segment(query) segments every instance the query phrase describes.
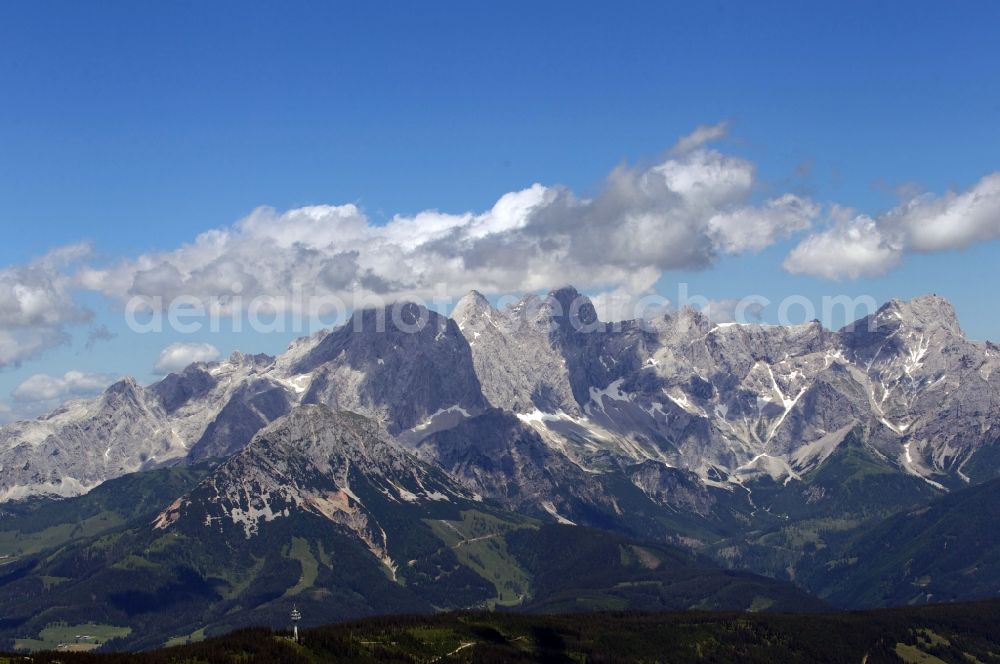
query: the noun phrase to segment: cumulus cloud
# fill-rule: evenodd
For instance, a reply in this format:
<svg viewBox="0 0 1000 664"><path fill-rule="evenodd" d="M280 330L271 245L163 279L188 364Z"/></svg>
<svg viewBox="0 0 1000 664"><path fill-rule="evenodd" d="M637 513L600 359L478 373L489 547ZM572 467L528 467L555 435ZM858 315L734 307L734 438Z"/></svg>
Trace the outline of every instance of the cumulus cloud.
<svg viewBox="0 0 1000 664"><path fill-rule="evenodd" d="M60 326L53 327L39 326L33 329L27 326L20 326L11 330L0 329L0 368L10 366L18 366L25 360L33 357L50 348L68 343L70 339L69 334Z"/></svg>
<svg viewBox="0 0 1000 664"><path fill-rule="evenodd" d="M88 321L92 314L73 300L76 284L70 268L89 255L89 246L82 244L55 249L44 256L25 265L0 268L0 368L17 364L51 347L69 342L66 325Z"/></svg>
<svg viewBox="0 0 1000 664"><path fill-rule="evenodd" d="M790 253L784 262L785 269L793 273L809 274L832 279L856 278L883 274L897 266L906 252L932 252L961 249L976 243L1000 238L1000 173L993 173L979 180L974 186L963 192L948 192L943 195L925 194L912 196L885 213L872 218L835 207L828 227L806 237Z"/></svg>
<svg viewBox="0 0 1000 664"><path fill-rule="evenodd" d="M939 197L929 194L918 196L898 208L888 215L887 224L899 226L905 234L907 246L914 251L928 252L964 248L976 242L992 240L1000 237L1000 173L994 173L983 178L968 190L960 193L949 192Z"/></svg>
<svg viewBox="0 0 1000 664"><path fill-rule="evenodd" d="M757 202L754 164L701 146L724 131L724 127L700 128L661 162L648 167L621 166L613 170L593 197L583 197L564 187L536 185L504 195L486 212L457 214L428 210L413 216L397 216L383 224L373 223L356 205L312 206L281 212L261 207L232 226L203 233L192 242L171 251L148 254L101 269L89 268L79 272L80 284L122 300L139 295L168 302L180 296L194 296L213 306L263 296L283 298L281 305L295 307L294 293L316 296L330 295L355 301L375 296L408 297L458 296L471 289L495 293L542 289L568 281L582 288L628 290L631 296L643 294L633 284L652 282L665 270L710 267L721 255L757 251L792 233L808 227L819 209L812 201L789 194Z"/></svg>
<svg viewBox="0 0 1000 664"><path fill-rule="evenodd" d="M760 207L743 207L712 217L709 221L709 231L717 246L729 253L741 253L747 251L759 251L796 232L808 229L820 211L820 206L810 200L791 194L786 194L776 199L770 200Z"/></svg>
<svg viewBox="0 0 1000 664"><path fill-rule="evenodd" d="M209 230L178 247L101 264L89 260L89 246L79 245L58 249L27 265L0 269L0 368L17 363L69 340L68 326L87 322L92 314L73 300L76 291L97 291L122 304L142 295L155 310L183 297L211 308L244 313L256 298L268 298L278 313L301 312L328 297L349 308L391 299L457 297L472 289L494 294L542 290L565 282L596 293L594 304L607 321L633 316L665 271L708 268L725 256L761 251L791 236L810 232L784 260L786 271L837 279L879 275L897 265L906 253L955 249L1000 237L1000 174L989 175L967 191L911 196L891 211L872 217L832 205L824 216L821 206L804 196L777 192L770 199L762 195L753 162L709 147L727 132L724 124L700 126L653 164L615 167L591 194L584 195L562 186L535 185L502 195L487 211L453 214L433 209L376 223L356 205L317 205L281 211L262 206L232 225ZM216 349L194 354L186 343L158 360L157 372L176 371L192 361L217 358ZM111 336L106 327L93 328L86 347Z"/></svg>
<svg viewBox="0 0 1000 664"><path fill-rule="evenodd" d="M64 401L71 398L90 396L100 393L109 385L115 381L116 377L110 374L98 373L88 373L77 371L68 371L62 376L53 376L45 374L36 374L28 378L15 388L12 394L15 399L22 402L47 402Z"/></svg>
<svg viewBox="0 0 1000 664"><path fill-rule="evenodd" d="M221 352L214 346L207 343L174 343L162 349L153 370L155 374L162 375L182 370L189 365L196 362L210 362L219 358Z"/></svg>
<svg viewBox="0 0 1000 664"><path fill-rule="evenodd" d="M883 234L878 221L864 215L850 217L848 211L841 211L834 216L839 217L829 228L806 238L793 249L785 259L783 266L789 273L808 274L835 280L845 278L853 279L884 274L899 263L903 248L899 243Z"/></svg>

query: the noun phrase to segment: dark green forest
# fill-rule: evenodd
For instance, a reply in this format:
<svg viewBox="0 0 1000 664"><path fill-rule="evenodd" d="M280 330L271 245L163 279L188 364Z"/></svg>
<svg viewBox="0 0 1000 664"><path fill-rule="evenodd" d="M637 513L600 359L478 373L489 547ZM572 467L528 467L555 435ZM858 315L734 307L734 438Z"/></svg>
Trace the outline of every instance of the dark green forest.
<svg viewBox="0 0 1000 664"><path fill-rule="evenodd" d="M423 663L434 662L549 662L553 663L672 662L853 662L926 662L983 663L1000 661L1000 601L853 612L814 614L785 614L689 612L657 613L629 612L544 615L498 612L461 612L432 615L379 617L304 630L299 643L292 642L289 633L250 628L199 643L139 653L103 653L39 652L29 656L8 655L0 659L5 664L91 663L100 664L147 662L154 664L264 662L302 663L373 662Z"/></svg>

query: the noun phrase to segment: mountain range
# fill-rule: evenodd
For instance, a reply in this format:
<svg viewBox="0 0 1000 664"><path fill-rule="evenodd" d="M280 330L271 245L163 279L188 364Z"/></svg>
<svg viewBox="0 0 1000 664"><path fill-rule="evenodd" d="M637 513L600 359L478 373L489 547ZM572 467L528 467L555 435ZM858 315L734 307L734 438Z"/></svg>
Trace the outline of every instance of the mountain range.
<svg viewBox="0 0 1000 664"><path fill-rule="evenodd" d="M321 404L374 417L403 442L433 455L443 444L432 438L461 424L475 429L482 417L494 426L501 413L512 437L535 431L550 453L592 475L646 461L694 474L700 486L731 489L763 477L794 482L822 463L852 429L860 428L871 452L940 490L993 476L1000 386L1000 351L993 343L967 341L948 302L935 295L888 303L872 315L834 333L814 322L792 327L714 323L696 310L686 309L648 321L601 323L588 299L567 287L498 311L476 291L461 299L449 319L414 304L358 312L343 327L298 340L281 356L233 354L227 361L195 364L146 388L125 377L96 399L71 402L45 417L0 427L0 498L7 500L36 495L77 495L112 477L183 460L225 457L242 448L258 430L300 404Z"/></svg>
<svg viewBox="0 0 1000 664"><path fill-rule="evenodd" d="M223 362L197 363L146 388L126 377L93 399L70 402L49 415L0 427L0 635L38 634L53 622L128 625L130 647L145 647L280 619L296 603L318 622L388 612L480 607L567 611L601 608L690 608L807 610L979 598L1000 590L992 540L983 532L1000 474L1000 348L965 338L949 303L936 295L891 303L837 332L813 322L791 327L716 322L689 308L641 321L601 322L588 298L567 287L499 310L476 291L463 297L449 318L412 303L359 311L341 327L297 340L280 356L234 354Z"/></svg>

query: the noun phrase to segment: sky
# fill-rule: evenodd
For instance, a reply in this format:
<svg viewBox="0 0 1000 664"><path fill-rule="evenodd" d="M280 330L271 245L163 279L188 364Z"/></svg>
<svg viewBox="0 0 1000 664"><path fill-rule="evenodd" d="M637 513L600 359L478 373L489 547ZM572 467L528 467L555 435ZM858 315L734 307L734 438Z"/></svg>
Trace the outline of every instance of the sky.
<svg viewBox="0 0 1000 664"><path fill-rule="evenodd" d="M791 313L836 326L846 321L822 313L823 296L865 297L877 302L934 292L949 298L970 338L1000 340L997 260L1000 256L1000 5L994 2L488 3L12 2L0 7L0 421L33 416L69 398L90 395L124 374L148 383L190 361L211 359L236 351L278 353L297 335L337 321L339 308L279 330L244 329L134 331L125 309L141 301L139 321L151 322L178 299L242 321L261 297L284 318L303 314L294 294L351 304L369 298L454 298L475 287L493 298L575 284L609 320L656 296L678 303L681 290L704 297L724 319L738 299L757 294L772 303L752 312L766 323L782 320L777 303L799 297Z"/></svg>

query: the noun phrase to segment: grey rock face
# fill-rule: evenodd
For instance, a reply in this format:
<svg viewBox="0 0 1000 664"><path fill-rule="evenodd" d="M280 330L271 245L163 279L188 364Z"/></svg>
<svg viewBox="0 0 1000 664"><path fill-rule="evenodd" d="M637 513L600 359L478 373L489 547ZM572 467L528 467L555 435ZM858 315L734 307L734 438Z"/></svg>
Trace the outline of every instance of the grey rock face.
<svg viewBox="0 0 1000 664"><path fill-rule="evenodd" d="M20 499L35 495L69 496L83 493L106 480L143 469L210 456L224 456L243 446L262 425L287 412L305 388L288 378L268 355L249 356L237 353L224 362L198 363L145 389L129 377L111 387L99 398L70 402L48 416L0 427L0 500Z"/></svg>
<svg viewBox="0 0 1000 664"><path fill-rule="evenodd" d="M569 371L564 358L550 339L550 310L540 298L530 296L514 307L501 312L492 307L480 294L473 292L459 301L452 315L471 350L471 357L485 397L492 406L516 412L530 412L534 410L578 412L578 404L573 396Z"/></svg>
<svg viewBox="0 0 1000 664"><path fill-rule="evenodd" d="M466 343L453 321L411 304L383 310L359 312L349 324L337 330L294 342L279 358L235 353L224 362L196 364L145 389L128 380L128 391L115 386L102 398L71 403L46 418L0 427L0 501L36 495L73 495L85 492L102 481L158 464L227 456L241 449L256 432L300 403L324 403L374 416L395 432L424 427L432 419L436 426L479 412L485 406Z"/></svg>
<svg viewBox="0 0 1000 664"><path fill-rule="evenodd" d="M525 413L537 410L578 415L587 402L590 388L595 385L606 384L641 367L642 349L646 336L635 323L625 324L625 332L609 335L610 326L599 321L591 301L572 288L564 288L552 292L544 298L529 295L515 305L500 311L494 308L478 293L472 292L460 301L452 315L472 349L473 361L487 400L495 407Z"/></svg>
<svg viewBox="0 0 1000 664"><path fill-rule="evenodd" d="M571 503L578 500L590 504L610 505L609 499L596 479L571 462L565 455L549 446L535 430L521 422L514 414L497 409L491 409L478 416L468 419L451 429L428 436L417 447L418 456L441 468L473 492L488 498L509 509L530 513L553 512L566 515L572 512Z"/></svg>
<svg viewBox="0 0 1000 664"><path fill-rule="evenodd" d="M302 400L306 403L322 403L334 408L359 412L382 420L393 434L412 428L441 411L454 407L470 412L481 410L485 405L468 346L454 321L414 304L404 304L397 307L357 312L347 324L331 333L292 367L292 373L311 374L310 388Z"/></svg>
<svg viewBox="0 0 1000 664"><path fill-rule="evenodd" d="M0 429L0 500L18 499L41 493L59 496L73 495L85 492L107 479L183 456L187 452L170 432L161 426L165 414L158 400L150 398L133 379L124 379L108 388L103 395L91 401L71 403L45 417L33 421L9 425Z"/></svg>
<svg viewBox="0 0 1000 664"><path fill-rule="evenodd" d="M676 509L706 517L710 514L717 501L710 490L698 481L698 477L692 473L669 467L655 461L645 461L629 469L629 476L632 482L656 503Z"/></svg>
<svg viewBox="0 0 1000 664"><path fill-rule="evenodd" d="M453 314L469 343L486 399L494 406L530 416L525 420L548 442L588 470L598 471L609 458L620 464L650 460L694 471L710 484L716 476L753 478L766 466L768 474L794 479L823 461L853 426L862 426L870 445L905 471L941 485L964 477L960 469L981 450L998 440L998 355L994 346L966 341L949 304L937 296L890 302L872 316L838 332L827 331L816 322L790 327L714 323L698 312L685 310L646 322L634 321L611 325L598 321L588 300L571 289L560 289L543 298L531 296L499 312L477 293L468 295Z"/></svg>
<svg viewBox="0 0 1000 664"><path fill-rule="evenodd" d="M402 504L466 499L466 494L454 483L401 448L380 424L354 413L335 412L323 405L304 405L261 430L247 446L227 460L187 496L181 497L159 515L153 527L166 530L181 525L196 531L201 527L241 530L246 538L256 535L263 524L301 511L320 516L353 534L394 573L398 566L389 556L387 536L369 502L386 500Z"/></svg>
<svg viewBox="0 0 1000 664"><path fill-rule="evenodd" d="M232 396L206 428L200 439L191 449L188 456L193 460L226 457L242 449L258 431L271 422L288 413L295 401L291 394L283 386L268 379L257 379L249 381L237 388Z"/></svg>
<svg viewBox="0 0 1000 664"><path fill-rule="evenodd" d="M150 391L158 398L162 407L166 413L173 413L188 403L206 396L217 384L216 378L202 366L196 365L191 365L179 373L171 374L152 386Z"/></svg>

